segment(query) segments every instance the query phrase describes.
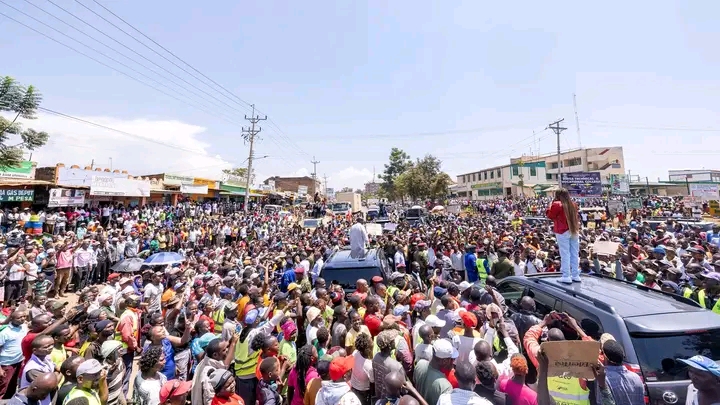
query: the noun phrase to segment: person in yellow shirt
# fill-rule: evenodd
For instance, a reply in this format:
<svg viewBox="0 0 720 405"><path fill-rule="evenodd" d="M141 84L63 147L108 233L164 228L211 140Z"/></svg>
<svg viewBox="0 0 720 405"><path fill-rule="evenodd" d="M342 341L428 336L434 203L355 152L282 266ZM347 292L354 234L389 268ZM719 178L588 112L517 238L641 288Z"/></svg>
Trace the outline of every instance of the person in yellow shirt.
<svg viewBox="0 0 720 405"><path fill-rule="evenodd" d="M363 333L368 334L366 335L371 336L370 332L366 325L362 324L362 318L357 311L351 311L349 314L350 324L351 322L351 328L347 331L344 344L346 353L353 353L357 336Z"/></svg>

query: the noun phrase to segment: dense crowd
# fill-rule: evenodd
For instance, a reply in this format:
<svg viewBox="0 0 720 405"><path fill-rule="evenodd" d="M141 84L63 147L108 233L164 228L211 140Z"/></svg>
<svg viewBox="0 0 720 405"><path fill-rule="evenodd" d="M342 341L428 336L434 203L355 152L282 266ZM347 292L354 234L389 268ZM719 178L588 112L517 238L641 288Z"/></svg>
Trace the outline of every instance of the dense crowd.
<svg viewBox="0 0 720 405"><path fill-rule="evenodd" d="M494 200L475 204L460 214L432 214L415 223L400 222L393 232L369 236L361 218L336 217L312 230L300 226L305 209L290 209L290 215L265 210L259 205L244 213L238 206L214 203L140 207L104 206L93 209L10 210L0 214L4 233L0 262L4 306L0 334L0 396L14 404L106 405L180 405L189 400L193 405L345 405L572 404L645 404L642 377L623 366L624 349L611 334L597 334L598 328L562 312L539 313L530 295L519 300L519 311L511 313L496 284L506 277L548 272L561 272L560 282L582 282L582 277L599 274L686 296L720 315L720 225L708 233L675 223L683 206L666 199L645 199L643 208L613 216L603 212L591 228L563 189L555 199ZM592 379L549 377L542 341L598 340L602 344ZM388 276L358 280L350 291L321 276L325 261L341 249L351 249L355 258L377 248L390 260ZM720 403L720 367L710 359L698 356L680 360L691 369L687 404ZM597 254L592 246L599 241L618 244L614 253ZM645 219L658 214L667 220L653 231ZM175 258L169 264L152 265L153 253ZM531 213L548 218L549 222L525 222ZM66 294L77 294L78 305L69 305ZM39 223L44 232L32 235L33 224ZM128 266L149 256L148 265Z"/></svg>

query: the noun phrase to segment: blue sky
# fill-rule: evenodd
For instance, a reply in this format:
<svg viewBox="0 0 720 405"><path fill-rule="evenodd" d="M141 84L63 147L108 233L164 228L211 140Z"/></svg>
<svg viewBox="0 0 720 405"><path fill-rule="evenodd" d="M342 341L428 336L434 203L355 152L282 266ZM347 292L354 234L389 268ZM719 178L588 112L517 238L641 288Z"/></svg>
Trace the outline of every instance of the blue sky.
<svg viewBox="0 0 720 405"><path fill-rule="evenodd" d="M562 150L579 145L571 97L576 93L582 146L624 146L627 169L652 179L667 177L667 169L718 168L715 144L720 134L720 55L717 51L720 35L716 17L720 12L720 3L713 1L568 2L536 3L395 1L389 2L269 2L97 0L212 79L269 115L273 122L264 122L256 155L269 157L258 162L258 176L305 174L312 170L312 155L319 159L318 175L327 174L330 187L359 186L370 179L373 167L380 172L391 147L400 147L416 158L430 152L444 160L443 169L454 175L508 162L509 156L555 150L554 137L542 129L557 118L565 118L568 129L563 135ZM107 162L136 174L164 171L215 177L222 167L243 164L248 151L239 134L246 106L223 96L108 24L73 0L52 0L121 43L208 93L201 93L85 25L45 0L2 0L8 4L101 51L168 86L161 89L178 96L184 103L151 89L0 16L0 50L4 56L1 73L38 87L44 95L43 107L104 124L138 135L137 139L44 114L30 125L51 132L51 143L33 156L42 164ZM1 11L132 76L145 79L0 3ZM130 61L39 10L37 6L131 57ZM134 32L90 0L78 1L129 32ZM205 104L213 115L186 104ZM165 77L155 75L133 61L150 66Z"/></svg>

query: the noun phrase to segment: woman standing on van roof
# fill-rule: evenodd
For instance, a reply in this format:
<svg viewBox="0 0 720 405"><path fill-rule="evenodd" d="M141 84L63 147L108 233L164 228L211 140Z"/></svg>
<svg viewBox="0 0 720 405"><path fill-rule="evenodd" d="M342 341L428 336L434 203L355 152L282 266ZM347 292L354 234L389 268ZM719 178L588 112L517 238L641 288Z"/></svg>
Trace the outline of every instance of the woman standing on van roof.
<svg viewBox="0 0 720 405"><path fill-rule="evenodd" d="M579 222L578 209L576 205L570 198L568 191L563 188L556 192L554 201L550 205L546 213L548 218L553 221L553 230L556 236L561 258L561 268L562 276L558 282L569 284L573 282L580 282L579 263Z"/></svg>

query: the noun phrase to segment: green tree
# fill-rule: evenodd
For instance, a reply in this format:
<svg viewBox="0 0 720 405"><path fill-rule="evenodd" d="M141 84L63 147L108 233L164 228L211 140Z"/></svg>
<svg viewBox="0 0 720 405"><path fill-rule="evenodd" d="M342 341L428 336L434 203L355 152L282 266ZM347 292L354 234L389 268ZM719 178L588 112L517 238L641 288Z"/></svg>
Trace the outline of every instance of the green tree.
<svg viewBox="0 0 720 405"><path fill-rule="evenodd" d="M350 187L344 187L339 191L342 192L353 192L353 189Z"/></svg>
<svg viewBox="0 0 720 405"><path fill-rule="evenodd" d="M24 150L34 150L46 144L50 136L45 132L39 132L30 128L24 129L18 120L21 118L29 120L36 119L36 112L42 100L42 96L33 85L25 87L16 82L11 76L0 77L0 112L10 113L11 119L0 116L0 168L15 167L19 166L24 159ZM16 143L13 136L20 136ZM12 140L12 144L7 144Z"/></svg>
<svg viewBox="0 0 720 405"><path fill-rule="evenodd" d="M380 186L380 196L389 200L394 201L402 196L396 191L395 182L398 177L412 167L412 162L409 155L399 148L392 147L389 158L389 162L385 164L383 173L379 174L377 177L383 181Z"/></svg>
<svg viewBox="0 0 720 405"><path fill-rule="evenodd" d="M238 168L226 169L221 170L225 175L237 177L242 179L242 184L247 185L247 167L236 167ZM250 177L250 184L254 184L255 180L255 175L254 170Z"/></svg>

